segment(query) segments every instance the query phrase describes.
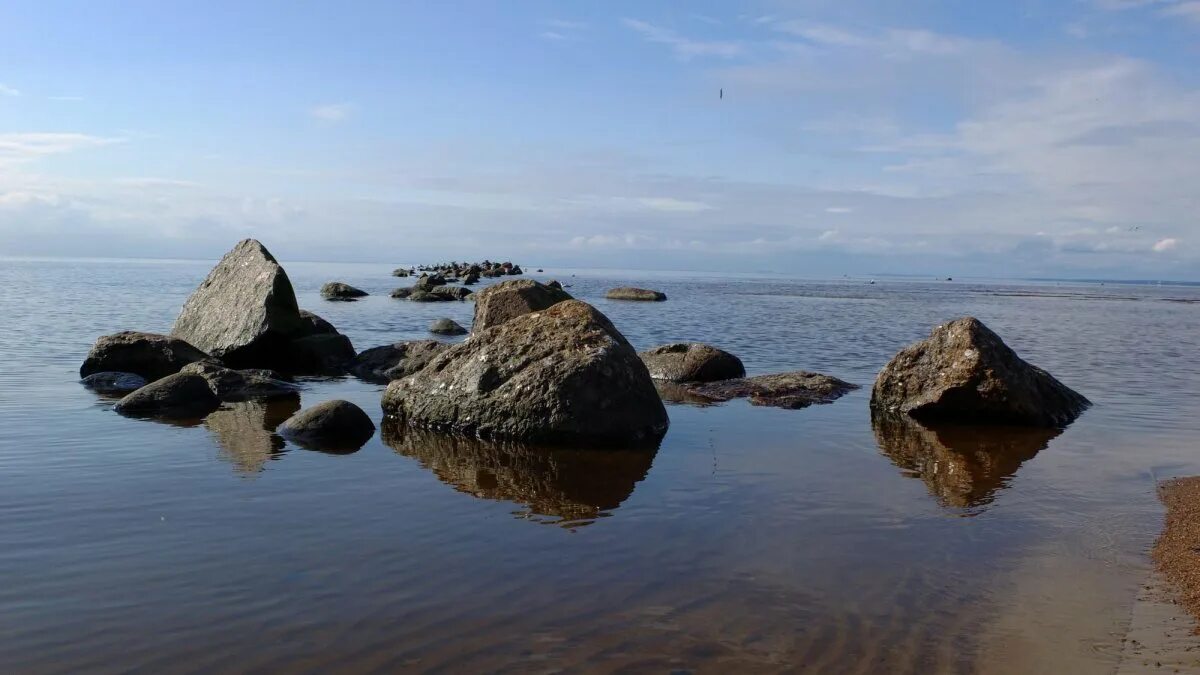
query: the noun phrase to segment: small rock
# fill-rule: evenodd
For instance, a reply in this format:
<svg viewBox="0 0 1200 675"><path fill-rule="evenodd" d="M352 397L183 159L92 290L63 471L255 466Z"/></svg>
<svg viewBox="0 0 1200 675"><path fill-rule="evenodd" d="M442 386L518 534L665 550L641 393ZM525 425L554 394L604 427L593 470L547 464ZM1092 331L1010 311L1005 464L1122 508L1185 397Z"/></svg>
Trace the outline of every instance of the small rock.
<svg viewBox="0 0 1200 675"><path fill-rule="evenodd" d="M394 298L401 299L409 298L414 291L414 289L410 287L402 287L394 290L390 293L390 297Z"/></svg>
<svg viewBox="0 0 1200 675"><path fill-rule="evenodd" d="M122 398L114 407L117 412L124 415L133 416L191 417L202 417L218 407L220 402L203 377L189 373L175 373L150 383Z"/></svg>
<svg viewBox="0 0 1200 675"><path fill-rule="evenodd" d="M209 355L181 339L171 336L133 331L125 331L100 337L89 352L79 371L81 377L103 372L116 372L133 373L151 381L176 373L188 363L213 359Z"/></svg>
<svg viewBox="0 0 1200 675"><path fill-rule="evenodd" d="M127 394L144 386L149 382L143 377L134 373L105 371L88 375L82 379L83 385L101 394Z"/></svg>
<svg viewBox="0 0 1200 675"><path fill-rule="evenodd" d="M677 382L710 382L745 377L745 368L740 359L732 354L712 346L698 343L672 343L639 353L639 356L646 365L653 379Z"/></svg>
<svg viewBox="0 0 1200 675"><path fill-rule="evenodd" d="M403 268L396 268L392 273L393 276L400 277L409 277L411 273L410 270Z"/></svg>
<svg viewBox="0 0 1200 675"><path fill-rule="evenodd" d="M334 301L354 301L361 297L365 297L369 294L362 290L341 282L328 282L321 287L320 294L324 299Z"/></svg>
<svg viewBox="0 0 1200 675"><path fill-rule="evenodd" d="M299 312L302 322L302 327L301 332L304 335L321 334L338 334L337 329L329 322L318 315L307 310L301 310Z"/></svg>
<svg viewBox="0 0 1200 675"><path fill-rule="evenodd" d="M367 414L355 404L342 400L332 400L302 410L284 422L278 429L278 433L285 438L303 446L328 452L345 453L354 452L369 440L375 434L375 425Z"/></svg>
<svg viewBox="0 0 1200 675"><path fill-rule="evenodd" d="M222 401L241 401L258 398L269 398L294 395L299 388L294 384L284 381L273 371L258 369L234 370L210 363L194 363L185 366L181 373L195 374L205 378L214 394Z"/></svg>
<svg viewBox="0 0 1200 675"><path fill-rule="evenodd" d="M692 393L721 403L736 398L748 397L752 405L777 407L789 409L799 409L815 404L831 403L847 393L858 388L858 386L827 375L803 371L790 372L727 380L688 387Z"/></svg>
<svg viewBox="0 0 1200 675"><path fill-rule="evenodd" d="M664 301L668 298L664 293L652 290L630 287L621 287L610 289L606 294L606 298L612 300L651 301Z"/></svg>
<svg viewBox="0 0 1200 675"><path fill-rule="evenodd" d="M434 357L450 346L445 343L430 339L397 343L368 349L357 355L350 369L353 374L367 381L385 383L405 377L424 368Z"/></svg>
<svg viewBox="0 0 1200 675"><path fill-rule="evenodd" d="M431 333L450 336L466 334L468 331L458 323L448 318L439 318L430 325L429 330Z"/></svg>

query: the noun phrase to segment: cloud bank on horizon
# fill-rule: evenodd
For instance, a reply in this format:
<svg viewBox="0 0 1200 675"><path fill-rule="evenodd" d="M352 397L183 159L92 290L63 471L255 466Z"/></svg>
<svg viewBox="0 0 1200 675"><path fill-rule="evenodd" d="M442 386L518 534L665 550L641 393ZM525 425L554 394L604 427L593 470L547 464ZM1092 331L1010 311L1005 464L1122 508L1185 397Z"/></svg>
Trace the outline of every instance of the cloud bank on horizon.
<svg viewBox="0 0 1200 675"><path fill-rule="evenodd" d="M1200 279L1200 0L1032 0L1016 3L760 0L733 7L725 2L326 3L296 9L285 2L240 3L223 0L189 6L140 0L69 4L55 0L12 2L0 30L9 57L0 66L0 255L213 257L244 236L258 237L285 259L411 262L445 258L506 257L546 265L781 271L814 276L887 273Z"/></svg>

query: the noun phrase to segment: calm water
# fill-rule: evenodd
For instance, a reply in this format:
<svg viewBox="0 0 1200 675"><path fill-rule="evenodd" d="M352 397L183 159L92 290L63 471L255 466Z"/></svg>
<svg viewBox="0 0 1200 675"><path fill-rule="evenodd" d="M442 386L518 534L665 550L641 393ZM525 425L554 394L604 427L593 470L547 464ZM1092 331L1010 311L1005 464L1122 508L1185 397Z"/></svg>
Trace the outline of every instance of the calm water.
<svg viewBox="0 0 1200 675"><path fill-rule="evenodd" d="M1200 303L1196 288L953 282L817 282L687 275L546 270L605 312L639 349L678 339L711 342L739 354L753 374L801 368L825 372L865 386L834 404L797 411L756 408L739 401L712 407L670 405L671 429L656 454L547 451L384 429L356 454L333 456L289 446L269 431L302 405L346 397L379 419L380 387L353 379L307 380L299 400L229 405L194 427L125 419L76 382L78 366L96 336L125 328L164 332L211 262L0 261L0 672L119 672L471 672L775 672L1112 672L1120 662L1121 642L1161 516L1154 482L1169 475L1200 473L1198 434ZM1096 406L1066 431L976 434L872 424L866 403L875 372L899 349L943 320L977 315L1021 353L1092 399ZM333 322L361 348L423 337L430 319L447 315L469 326L472 304L419 304L390 300L390 266L285 263L302 304ZM607 303L602 290L619 283L658 287L671 297L661 304ZM316 289L337 278L375 294L358 303L322 303Z"/></svg>

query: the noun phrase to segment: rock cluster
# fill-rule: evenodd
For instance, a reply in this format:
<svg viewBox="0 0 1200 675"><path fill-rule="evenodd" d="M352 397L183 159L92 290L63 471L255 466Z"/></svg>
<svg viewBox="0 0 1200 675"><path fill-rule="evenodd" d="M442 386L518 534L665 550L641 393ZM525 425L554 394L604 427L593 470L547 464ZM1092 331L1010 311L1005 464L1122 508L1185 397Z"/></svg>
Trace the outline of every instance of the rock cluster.
<svg viewBox="0 0 1200 675"><path fill-rule="evenodd" d="M611 289L606 293L605 298L612 300L643 301L665 301L667 297L664 292L632 287L619 287Z"/></svg>
<svg viewBox="0 0 1200 675"><path fill-rule="evenodd" d="M419 266L416 271L430 272L440 274L448 278L462 279L464 283L474 283L481 277L490 278L523 274L521 267L510 262L494 262L485 260L477 263L460 262L456 261ZM469 277L474 277L474 281L468 281Z"/></svg>

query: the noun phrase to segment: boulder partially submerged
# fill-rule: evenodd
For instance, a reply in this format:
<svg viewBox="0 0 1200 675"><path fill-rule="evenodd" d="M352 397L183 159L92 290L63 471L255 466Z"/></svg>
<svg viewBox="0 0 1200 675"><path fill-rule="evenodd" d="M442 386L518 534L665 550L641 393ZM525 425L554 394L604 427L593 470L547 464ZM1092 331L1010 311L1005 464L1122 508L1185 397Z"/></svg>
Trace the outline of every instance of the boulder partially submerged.
<svg viewBox="0 0 1200 675"><path fill-rule="evenodd" d="M436 356L450 346L445 343L430 339L417 341L403 342L371 348L357 355L350 368L353 374L367 381L385 383L408 376L424 368Z"/></svg>
<svg viewBox="0 0 1200 675"><path fill-rule="evenodd" d="M413 426L493 438L505 438L556 444L657 444L670 422L645 366L627 341L603 314L586 303L568 299L542 311L517 316L500 325L474 332L470 339L447 349L419 372L389 384L381 403L385 412Z"/></svg>
<svg viewBox="0 0 1200 675"><path fill-rule="evenodd" d="M639 353L639 357L646 365L652 378L673 382L710 382L745 377L745 368L740 359L732 354L712 346L700 343L674 343L657 347Z"/></svg>
<svg viewBox="0 0 1200 675"><path fill-rule="evenodd" d="M111 395L123 395L139 389L148 383L145 378L134 373L105 371L88 375L80 380L84 386L100 394Z"/></svg>
<svg viewBox="0 0 1200 675"><path fill-rule="evenodd" d="M334 301L354 301L369 294L362 290L349 285L343 282L329 282L321 286L320 293L323 299Z"/></svg>
<svg viewBox="0 0 1200 675"><path fill-rule="evenodd" d="M612 300L643 301L665 301L667 298L666 294L659 291L652 290L633 287L617 287L609 290L606 294L606 298Z"/></svg>
<svg viewBox="0 0 1200 675"><path fill-rule="evenodd" d="M804 408L811 405L831 403L847 393L860 387L828 375L804 371L789 372L726 380L689 386L689 391L693 394L719 403L736 398L748 398L752 405L796 409Z"/></svg>
<svg viewBox="0 0 1200 675"><path fill-rule="evenodd" d="M1064 385L1045 371L1024 361L977 318L967 317L936 327L928 338L903 349L879 373L872 392L871 407L881 412L904 414L920 420L933 421L1010 424L1043 427L1059 427L1068 424L1091 404L1086 398Z"/></svg>
<svg viewBox="0 0 1200 675"><path fill-rule="evenodd" d="M358 406L345 400L332 400L307 408L294 415L280 425L278 432L281 436L302 446L327 452L346 453L355 451L374 435L375 425L367 414Z"/></svg>
<svg viewBox="0 0 1200 675"><path fill-rule="evenodd" d="M242 401L252 399L294 396L299 389L297 385L283 380L282 376L269 370L252 369L236 370L205 362L197 362L184 367L180 372L199 375L205 379L213 393L222 401Z"/></svg>
<svg viewBox="0 0 1200 675"><path fill-rule="evenodd" d="M430 324L429 331L434 334L450 336L464 335L468 332L464 327L451 319L447 318L439 318Z"/></svg>
<svg viewBox="0 0 1200 675"><path fill-rule="evenodd" d="M113 408L119 413L130 416L150 416L192 418L202 417L218 407L220 402L216 395L212 392L206 379L193 373L175 373L150 383L124 397Z"/></svg>
<svg viewBox="0 0 1200 675"><path fill-rule="evenodd" d="M80 368L80 376L84 378L96 373L107 372L133 373L151 381L176 373L190 363L213 359L208 354L180 338L158 334L132 331L124 331L115 334L103 336L97 339Z"/></svg>
<svg viewBox="0 0 1200 675"><path fill-rule="evenodd" d="M354 356L353 348L348 339L336 332L331 325L312 314L303 315L297 306L294 291L285 271L260 242L247 238L226 254L201 285L188 299L172 330L172 336L180 338L217 357L227 366L236 368L263 367L288 372L334 372Z"/></svg>
<svg viewBox="0 0 1200 675"><path fill-rule="evenodd" d="M476 294L472 330L476 332L500 325L513 318L526 314L547 309L560 302L572 299L571 295L559 288L554 288L529 279L504 281L484 289Z"/></svg>

